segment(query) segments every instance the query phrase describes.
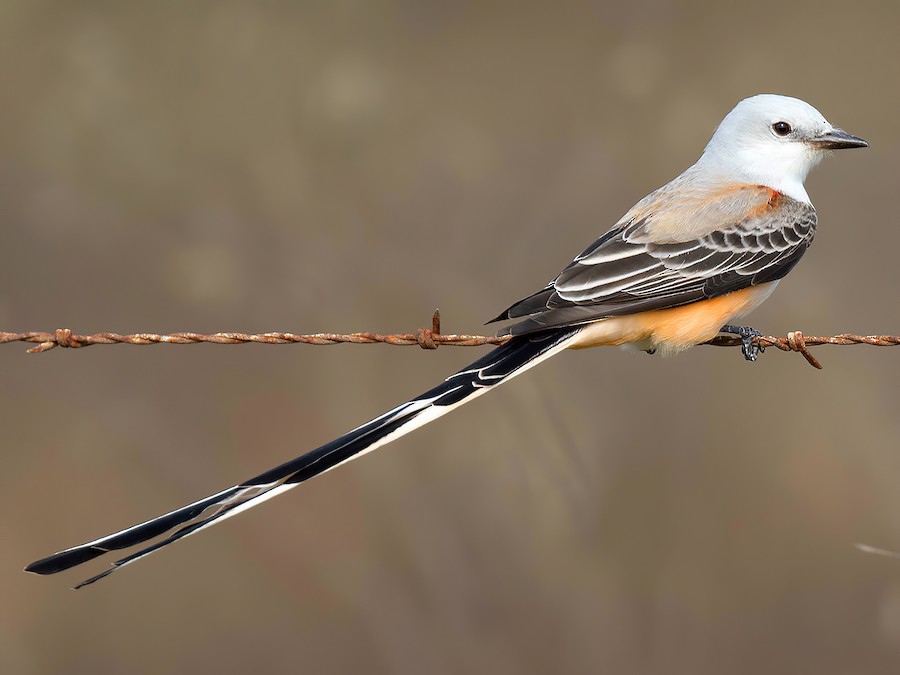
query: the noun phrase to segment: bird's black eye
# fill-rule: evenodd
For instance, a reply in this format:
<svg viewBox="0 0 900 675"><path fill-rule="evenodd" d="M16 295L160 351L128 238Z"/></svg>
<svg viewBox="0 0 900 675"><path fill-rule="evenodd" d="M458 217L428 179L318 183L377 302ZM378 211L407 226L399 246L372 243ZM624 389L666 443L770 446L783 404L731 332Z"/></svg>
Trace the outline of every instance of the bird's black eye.
<svg viewBox="0 0 900 675"><path fill-rule="evenodd" d="M785 136L791 133L792 129L791 125L784 121L779 121L772 124L772 128L775 133L780 136Z"/></svg>

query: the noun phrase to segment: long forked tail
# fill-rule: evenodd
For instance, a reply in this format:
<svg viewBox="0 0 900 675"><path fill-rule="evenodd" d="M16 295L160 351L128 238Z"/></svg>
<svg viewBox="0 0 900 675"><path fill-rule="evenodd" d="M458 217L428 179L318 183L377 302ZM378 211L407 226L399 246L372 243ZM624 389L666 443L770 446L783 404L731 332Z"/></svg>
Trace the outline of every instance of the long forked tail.
<svg viewBox="0 0 900 675"><path fill-rule="evenodd" d="M433 389L393 409L331 442L239 484L171 512L113 534L59 552L29 564L24 571L44 575L56 573L89 561L111 551L129 548L146 542L178 527L174 533L113 563L109 569L75 586L79 588L99 580L116 570L168 545L292 488L300 483L373 450L435 419L532 366L566 348L580 328L575 327L514 338L445 380Z"/></svg>

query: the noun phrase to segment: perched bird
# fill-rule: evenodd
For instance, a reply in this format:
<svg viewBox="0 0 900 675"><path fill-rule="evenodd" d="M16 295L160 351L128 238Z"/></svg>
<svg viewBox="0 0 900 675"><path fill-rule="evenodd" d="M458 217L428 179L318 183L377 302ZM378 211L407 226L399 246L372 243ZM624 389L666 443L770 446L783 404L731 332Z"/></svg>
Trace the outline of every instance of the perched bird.
<svg viewBox="0 0 900 675"><path fill-rule="evenodd" d="M290 489L304 481L373 450L433 420L564 349L609 345L631 345L652 353L673 354L713 338L720 331L740 334L746 359L755 360L754 329L731 325L764 301L807 250L815 233L816 215L803 184L808 173L830 150L865 147L867 142L831 125L813 106L795 98L766 94L744 99L722 120L698 161L671 182L642 199L542 289L509 307L493 321L521 319L503 330L511 339L428 391L327 444L221 492L135 526L52 555L27 565L26 571L47 575L65 570L110 552L136 546L178 528L174 533L119 560L108 569L75 587L85 586L165 546Z"/></svg>

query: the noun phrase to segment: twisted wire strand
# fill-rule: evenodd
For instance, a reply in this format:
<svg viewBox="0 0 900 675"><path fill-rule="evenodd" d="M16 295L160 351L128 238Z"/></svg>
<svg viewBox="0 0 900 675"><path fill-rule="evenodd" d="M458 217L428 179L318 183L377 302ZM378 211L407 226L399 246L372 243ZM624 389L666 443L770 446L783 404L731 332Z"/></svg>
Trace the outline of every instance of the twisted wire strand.
<svg viewBox="0 0 900 675"><path fill-rule="evenodd" d="M41 353L57 347L78 348L102 344L129 344L133 345L214 343L219 344L300 344L329 345L346 343L357 344L379 343L400 346L417 345L424 349L435 349L440 346L465 346L502 345L509 337L441 333L439 311L434 312L431 329L419 329L413 333L385 334L361 332L347 334L329 333L299 334L280 332L255 333L223 332L208 334L192 332L122 334L106 332L85 335L77 334L69 329L60 329L50 332L35 331L25 332L0 332L0 343L23 342L35 344L28 353ZM813 366L821 370L822 364L809 352L809 347L821 345L841 345L864 344L872 346L900 346L900 336L888 335L860 335L845 333L833 336L806 336L800 331L791 331L786 337L766 336L753 337L753 343L762 348L774 347L782 351L800 353ZM720 335L704 344L715 346L741 346L741 338L733 335Z"/></svg>

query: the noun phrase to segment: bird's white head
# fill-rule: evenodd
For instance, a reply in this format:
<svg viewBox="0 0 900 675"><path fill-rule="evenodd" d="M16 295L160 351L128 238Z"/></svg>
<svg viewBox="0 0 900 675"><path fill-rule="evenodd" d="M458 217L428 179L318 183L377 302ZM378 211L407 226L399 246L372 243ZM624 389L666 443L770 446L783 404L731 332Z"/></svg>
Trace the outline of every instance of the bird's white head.
<svg viewBox="0 0 900 675"><path fill-rule="evenodd" d="M831 150L868 146L865 141L831 125L819 111L804 101L794 98L770 94L761 94L740 101L720 124L706 147L698 165L728 179L764 185L801 201L810 202L803 183L810 170Z"/></svg>

